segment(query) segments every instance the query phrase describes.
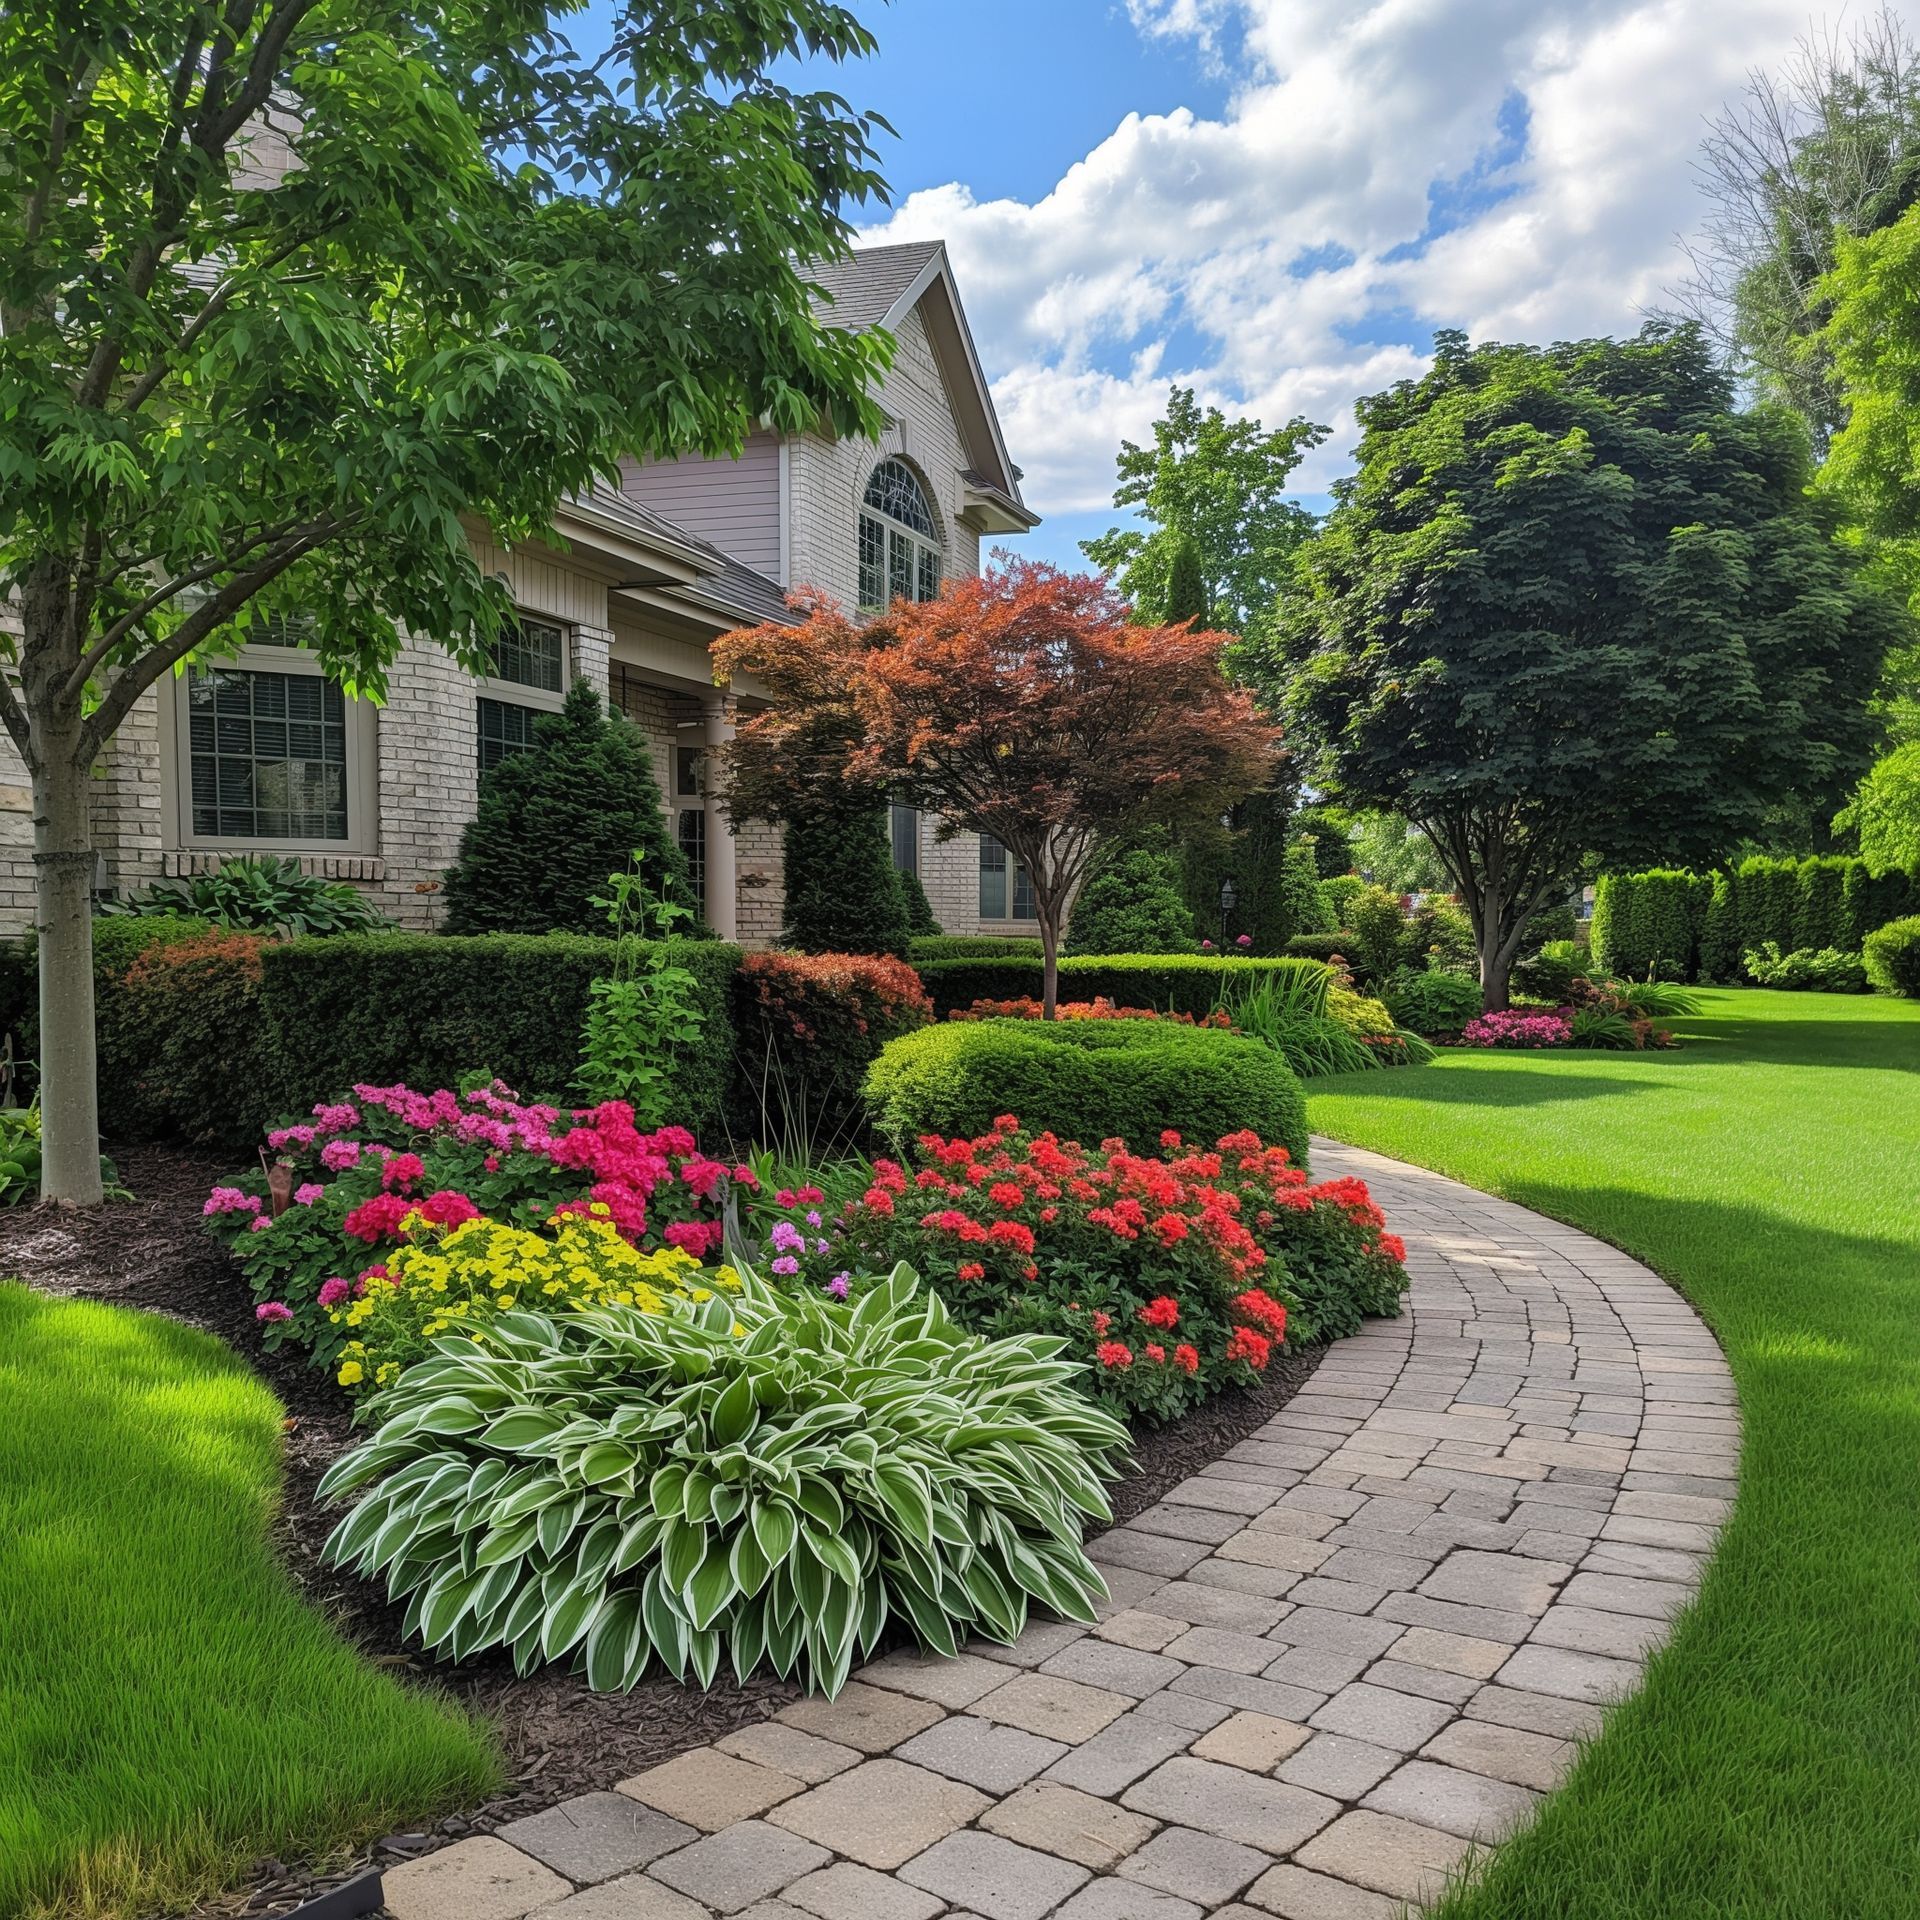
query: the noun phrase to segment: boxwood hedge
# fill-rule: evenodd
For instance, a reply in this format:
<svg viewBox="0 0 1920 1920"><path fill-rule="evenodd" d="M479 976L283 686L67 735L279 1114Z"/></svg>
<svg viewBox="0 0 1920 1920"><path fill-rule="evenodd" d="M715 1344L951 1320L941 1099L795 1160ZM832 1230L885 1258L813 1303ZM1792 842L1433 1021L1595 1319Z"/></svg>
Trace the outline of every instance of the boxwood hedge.
<svg viewBox="0 0 1920 1920"><path fill-rule="evenodd" d="M933 1026L889 1043L869 1070L864 1087L870 1115L881 1134L900 1142L928 1132L972 1136L987 1132L1000 1114L1015 1113L1030 1132L1049 1130L1088 1145L1117 1136L1139 1151L1156 1151L1163 1128L1207 1143L1244 1127L1286 1147L1300 1165L1307 1161L1307 1123L1301 1084L1279 1055L1258 1041L1220 1030L1143 1022L981 1021Z"/></svg>
<svg viewBox="0 0 1920 1920"><path fill-rule="evenodd" d="M1116 1005L1205 1016L1219 1004L1227 987L1256 970L1291 972L1325 969L1320 961L1301 957L1251 958L1198 955L1122 955L1067 957L1059 962L1059 998L1078 1002L1106 997ZM1037 955L965 956L914 961L940 1016L969 1007L975 1001L1041 996L1044 970Z"/></svg>

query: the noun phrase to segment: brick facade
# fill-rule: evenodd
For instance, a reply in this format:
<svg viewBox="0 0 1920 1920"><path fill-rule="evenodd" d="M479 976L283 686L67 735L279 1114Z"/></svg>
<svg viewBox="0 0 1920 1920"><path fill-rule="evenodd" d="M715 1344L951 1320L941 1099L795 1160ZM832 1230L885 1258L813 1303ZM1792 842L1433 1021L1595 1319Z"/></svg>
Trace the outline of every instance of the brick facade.
<svg viewBox="0 0 1920 1920"><path fill-rule="evenodd" d="M750 464L759 479L731 500L717 498L713 462L688 463L691 493L706 489L697 535L731 534L730 552L757 565L778 553L785 584L816 584L851 606L858 598L857 530L860 500L875 462L899 456L918 473L937 520L946 576L972 575L980 564L980 536L966 523L969 457L932 339L917 309L896 323L896 358L878 397L891 422L877 444L797 435ZM288 848L308 871L360 885L400 924L426 929L441 919L438 888L478 799L478 682L429 638L408 636L389 671L387 703L377 712L348 707L367 773L349 799L349 843ZM718 805L677 792L678 748L701 748L719 722L704 647L721 618L700 608L655 618L618 594L632 568L614 541L603 560L575 533L571 553L535 544L503 549L476 531L473 553L483 572L504 577L522 610L563 624L571 639L567 678L584 675L646 731L671 826L686 808L703 809L709 854L723 825ZM182 755L173 741L178 687L161 686L136 703L95 773L94 826L104 886L117 893L218 867L222 848L190 844L182 825ZM0 734L0 935L24 931L33 919L31 793L13 743ZM736 936L750 945L778 939L785 908L779 830L750 823L732 837ZM951 931L978 931L978 842L970 833L937 845L932 818L921 820L920 873L938 919ZM646 467L646 505L674 520L670 462ZM734 523L772 513L772 525Z"/></svg>

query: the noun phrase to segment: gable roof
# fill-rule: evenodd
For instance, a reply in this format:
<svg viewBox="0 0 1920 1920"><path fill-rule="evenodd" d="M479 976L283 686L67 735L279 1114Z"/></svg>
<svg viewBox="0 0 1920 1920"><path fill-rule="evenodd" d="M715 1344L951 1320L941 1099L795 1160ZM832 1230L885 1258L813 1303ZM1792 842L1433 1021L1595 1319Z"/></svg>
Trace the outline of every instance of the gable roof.
<svg viewBox="0 0 1920 1920"><path fill-rule="evenodd" d="M1008 455L991 396L958 295L944 241L898 243L858 249L843 258L807 262L804 272L816 291L815 313L822 323L855 332L896 328L907 314L924 305L923 318L935 358L946 381L970 464L969 482L993 530L1012 531L1039 523L1020 497L1020 471Z"/></svg>

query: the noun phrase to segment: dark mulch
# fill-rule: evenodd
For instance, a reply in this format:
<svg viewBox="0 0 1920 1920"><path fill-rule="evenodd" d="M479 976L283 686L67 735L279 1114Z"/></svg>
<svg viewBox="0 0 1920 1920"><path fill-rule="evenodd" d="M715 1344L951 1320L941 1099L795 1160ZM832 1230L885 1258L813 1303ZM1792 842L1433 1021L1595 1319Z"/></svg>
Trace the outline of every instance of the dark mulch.
<svg viewBox="0 0 1920 1920"><path fill-rule="evenodd" d="M269 1354L260 1347L248 1293L223 1249L200 1229L200 1208L209 1187L231 1167L231 1158L157 1146L132 1146L115 1153L122 1181L137 1197L82 1217L34 1209L0 1213L0 1275L18 1276L39 1289L159 1311L224 1339L259 1371L287 1407L287 1490L275 1544L297 1587L380 1665L433 1686L495 1727L510 1786L487 1804L443 1819L430 1832L396 1835L321 1871L265 1860L247 1889L203 1915L282 1914L370 1864L388 1864L453 1838L487 1830L580 1792L600 1789L774 1712L799 1691L789 1683L758 1679L741 1686L725 1673L706 1694L664 1678L648 1679L627 1696L596 1695L561 1669L519 1678L504 1658L482 1658L455 1669L434 1667L405 1646L400 1615L377 1586L324 1565L318 1555L334 1518L315 1505L312 1489L353 1435L342 1396L291 1349ZM1134 1471L1113 1490L1116 1523L1130 1519L1267 1422L1319 1363L1316 1351L1285 1355L1256 1392L1226 1396L1136 1440Z"/></svg>

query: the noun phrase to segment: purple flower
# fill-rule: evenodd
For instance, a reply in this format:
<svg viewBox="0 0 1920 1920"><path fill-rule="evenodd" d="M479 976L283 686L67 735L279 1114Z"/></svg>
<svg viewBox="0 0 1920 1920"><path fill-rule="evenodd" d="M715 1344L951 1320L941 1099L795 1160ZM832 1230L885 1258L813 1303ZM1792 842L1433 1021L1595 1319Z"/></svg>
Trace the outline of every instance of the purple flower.
<svg viewBox="0 0 1920 1920"><path fill-rule="evenodd" d="M821 1215L818 1210L809 1210L803 1215L806 1225L818 1228L821 1224Z"/></svg>
<svg viewBox="0 0 1920 1920"><path fill-rule="evenodd" d="M310 1207L323 1198L326 1190L320 1183L308 1182L303 1184L294 1191L293 1200L302 1207Z"/></svg>
<svg viewBox="0 0 1920 1920"><path fill-rule="evenodd" d="M286 1304L276 1301L269 1301L260 1304L256 1309L256 1320L263 1323L289 1322L294 1318L292 1311Z"/></svg>
<svg viewBox="0 0 1920 1920"><path fill-rule="evenodd" d="M833 1298L844 1300L847 1296L850 1289L850 1276L843 1272L834 1276L826 1285L826 1290Z"/></svg>
<svg viewBox="0 0 1920 1920"><path fill-rule="evenodd" d="M804 1248L804 1237L790 1221L782 1220L774 1225L771 1234L771 1242L775 1249L784 1252L797 1252Z"/></svg>
<svg viewBox="0 0 1920 1920"><path fill-rule="evenodd" d="M771 1261L771 1271L782 1276L792 1276L799 1272L799 1261L791 1255L784 1255Z"/></svg>

